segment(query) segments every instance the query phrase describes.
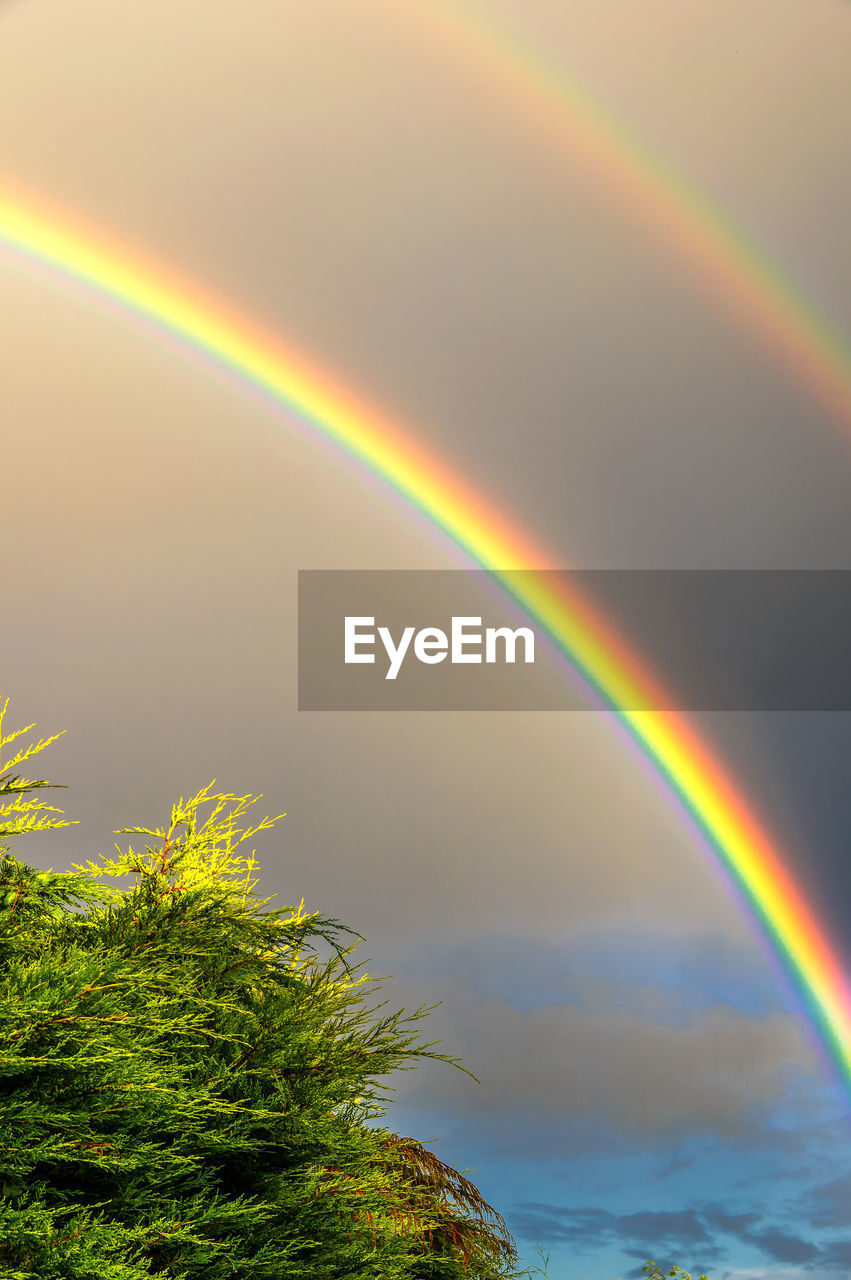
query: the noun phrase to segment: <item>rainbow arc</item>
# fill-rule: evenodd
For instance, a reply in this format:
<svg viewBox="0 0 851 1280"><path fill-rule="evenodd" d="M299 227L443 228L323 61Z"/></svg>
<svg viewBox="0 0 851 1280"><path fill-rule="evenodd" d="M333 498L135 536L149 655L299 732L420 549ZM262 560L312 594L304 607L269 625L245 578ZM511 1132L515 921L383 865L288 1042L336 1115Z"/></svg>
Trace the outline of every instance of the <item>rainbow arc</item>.
<svg viewBox="0 0 851 1280"><path fill-rule="evenodd" d="M627 707L665 705L664 691L656 677L573 589L552 586L555 578L522 575L520 588L506 577L511 570L554 567L543 552L401 427L336 382L332 375L173 273L27 197L0 192L0 245L146 320L159 332L177 337L188 348L201 353L342 448L408 500L505 588L542 627L606 702L704 834L715 855L796 984L846 1086L851 1084L851 991L837 953L805 899L782 854L741 793L683 715L673 711L635 711Z"/></svg>
<svg viewBox="0 0 851 1280"><path fill-rule="evenodd" d="M576 164L616 196L627 220L646 226L666 256L681 260L708 294L722 306L734 324L754 335L806 394L822 406L836 425L851 433L851 346L839 327L829 321L782 272L777 264L631 125L614 111L586 84L536 48L516 21L508 25L489 6L487 12L466 0L409 0L403 14L444 58L451 59L495 101L497 108L525 124L534 138L545 145L552 156ZM389 17L400 16L394 1Z"/></svg>

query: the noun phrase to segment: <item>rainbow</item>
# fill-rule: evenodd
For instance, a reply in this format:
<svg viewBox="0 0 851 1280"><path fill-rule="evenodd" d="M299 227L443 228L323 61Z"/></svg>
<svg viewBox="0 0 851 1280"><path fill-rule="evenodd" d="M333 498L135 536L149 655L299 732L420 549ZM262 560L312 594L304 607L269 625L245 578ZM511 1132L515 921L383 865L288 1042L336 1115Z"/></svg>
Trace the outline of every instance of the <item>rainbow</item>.
<svg viewBox="0 0 851 1280"><path fill-rule="evenodd" d="M533 136L580 165L615 193L630 218L641 219L664 248L678 253L738 324L750 329L840 427L851 430L851 348L839 329L829 323L783 275L778 267L721 214L700 191L687 183L637 131L611 113L593 93L575 77L547 62L516 29L500 24L491 6L484 17L461 0L432 0L410 3L401 10L395 0L387 5L389 17L397 19L401 11L445 57L460 63L462 71L487 87L499 105L511 104L528 123Z"/></svg>
<svg viewBox="0 0 851 1280"><path fill-rule="evenodd" d="M550 567L546 555L405 432L267 332L139 254L23 197L0 190L0 245L144 319L206 356L337 444L420 510L477 564L487 570L549 634L569 660L613 708L625 728L706 837L720 865L763 930L808 1007L812 1019L845 1084L851 1084L851 990L837 955L770 837L685 719L674 711L635 711L625 707L664 705L664 691L576 592L553 588L547 576L507 575L511 570Z"/></svg>

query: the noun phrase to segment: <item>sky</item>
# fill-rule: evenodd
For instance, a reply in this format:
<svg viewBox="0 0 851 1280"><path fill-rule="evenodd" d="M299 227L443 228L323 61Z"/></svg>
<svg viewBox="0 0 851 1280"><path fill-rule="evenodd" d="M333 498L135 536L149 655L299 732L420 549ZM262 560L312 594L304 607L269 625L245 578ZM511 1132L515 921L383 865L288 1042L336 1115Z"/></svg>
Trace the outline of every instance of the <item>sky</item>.
<svg viewBox="0 0 851 1280"><path fill-rule="evenodd" d="M360 950L393 1006L441 1003L424 1028L481 1081L432 1063L400 1078L388 1121L467 1170L507 1219L526 1262L548 1250L550 1280L605 1280L636 1275L648 1257L721 1280L839 1280L851 1270L849 1103L768 946L651 770L604 714L297 711L296 588L298 569L457 569L461 553L382 483L283 414L137 319L11 253L0 251L0 535L5 557L0 694L10 696L9 723L68 731L43 759L77 825L28 845L32 860L60 867L110 851L115 827L163 822L172 801L210 781L288 815L260 847L263 889L340 919L366 938ZM434 15L479 14L479 34L502 22L558 75L574 77L760 247L850 342L851 10L838 0L492 0L477 7L420 0L157 0L117 6L105 0L13 0L0 6L0 182L10 181L171 267L305 351L340 384L360 390L568 568L850 568L851 422L839 422L650 219L573 144L567 122L544 120ZM835 946L851 959L851 875L847 868L849 713L696 716L694 720L773 831Z"/></svg>

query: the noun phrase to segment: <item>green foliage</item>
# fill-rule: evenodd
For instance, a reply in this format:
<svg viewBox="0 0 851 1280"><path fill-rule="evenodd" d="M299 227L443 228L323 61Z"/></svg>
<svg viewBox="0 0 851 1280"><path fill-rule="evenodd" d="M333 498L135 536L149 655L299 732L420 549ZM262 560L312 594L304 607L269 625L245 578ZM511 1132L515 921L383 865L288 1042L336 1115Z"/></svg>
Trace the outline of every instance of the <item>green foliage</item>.
<svg viewBox="0 0 851 1280"><path fill-rule="evenodd" d="M677 1266L673 1266L669 1272L664 1273L653 1261L649 1261L641 1268L649 1280L692 1280L691 1274L686 1272ZM529 1269L525 1274L529 1276L538 1274L544 1280L548 1280L549 1274L549 1254L544 1252L543 1246L538 1240L535 1251L540 1260L540 1265ZM709 1280L705 1275L701 1275L697 1280Z"/></svg>
<svg viewBox="0 0 851 1280"><path fill-rule="evenodd" d="M649 1280L692 1280L691 1274L685 1271L676 1265L672 1267L670 1271L664 1273L653 1261L648 1261L642 1269L646 1274ZM697 1280L709 1280L705 1275L701 1275Z"/></svg>
<svg viewBox="0 0 851 1280"><path fill-rule="evenodd" d="M47 817L46 814L60 814L64 811L48 805L40 799L24 800L23 795L32 791L58 785L42 780L27 779L10 771L18 765L26 761L63 735L57 734L52 737L19 749L5 762L0 762L0 796L12 797L0 804L0 838L9 837L71 824L66 820ZM0 750L33 729L33 723L3 736L3 722L8 706L8 697L0 708Z"/></svg>
<svg viewBox="0 0 851 1280"><path fill-rule="evenodd" d="M60 811L29 795L51 784L18 776L13 770L55 739L45 739L12 755L0 768L0 1123L0 1274L7 1280L289 1280L493 1280L515 1274L516 1250L503 1221L471 1182L418 1143L381 1127L386 1101L384 1077L428 1057L459 1064L418 1039L415 1025L426 1011L388 1013L369 1004L372 988L338 922L298 908L273 909L255 894L255 858L242 847L277 819L243 826L252 797L202 792L175 805L165 828L125 828L147 842L64 874L40 870L12 856L8 839L67 824ZM0 713L0 751L27 730L3 737ZM332 946L330 960L316 951L320 939Z"/></svg>
<svg viewBox="0 0 851 1280"><path fill-rule="evenodd" d="M673 1266L669 1272L664 1273L653 1261L649 1261L641 1268L649 1280L692 1280L691 1274L686 1272L677 1266ZM526 1274L530 1275L535 1274L541 1276L543 1280L548 1280L549 1272L549 1254L544 1252L543 1247L539 1241L536 1245L536 1253L542 1264L533 1268ZM701 1275L697 1280L709 1280L705 1275Z"/></svg>

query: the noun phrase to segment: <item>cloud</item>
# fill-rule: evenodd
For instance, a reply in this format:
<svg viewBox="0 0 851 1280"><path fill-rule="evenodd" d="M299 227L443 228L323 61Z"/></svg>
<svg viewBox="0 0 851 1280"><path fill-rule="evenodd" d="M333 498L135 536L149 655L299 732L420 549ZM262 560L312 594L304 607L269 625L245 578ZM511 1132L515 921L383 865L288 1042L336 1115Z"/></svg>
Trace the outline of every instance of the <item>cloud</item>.
<svg viewBox="0 0 851 1280"><path fill-rule="evenodd" d="M825 1256L821 1250L813 1243L777 1229L770 1228L762 1231L741 1233L740 1239L757 1246L771 1260L784 1263L808 1263Z"/></svg>
<svg viewBox="0 0 851 1280"><path fill-rule="evenodd" d="M760 1221L761 1215L755 1212L731 1213L718 1206L703 1206L702 1213L704 1220L717 1230L734 1237L743 1243L752 1244L771 1260L783 1263L808 1263L821 1256L819 1247L810 1241L772 1226L758 1228L756 1224Z"/></svg>
<svg viewBox="0 0 851 1280"><path fill-rule="evenodd" d="M848 1228L851 1224L851 1173L823 1183L815 1187L805 1196L797 1207L812 1226L824 1228Z"/></svg>
<svg viewBox="0 0 851 1280"><path fill-rule="evenodd" d="M598 1132L607 1127L631 1140L647 1143L705 1133L740 1139L764 1126L754 1118L785 1097L790 1079L813 1071L813 1055L800 1024L792 1017L778 1012L757 1020L721 1005L700 1010L684 1025L670 1025L656 1018L650 999L643 1010L612 1007L600 1000L586 1009L565 1003L521 1011L494 997L478 1003L475 990L455 984L442 992L435 981L400 985L403 995L446 996L446 1003L430 1020L428 1037L439 1036L450 1050L463 1043L465 1064L482 1082L478 1089L458 1073L423 1068L405 1081L398 1094L403 1103L464 1117L468 1128L472 1118L483 1122L482 1131L498 1114L503 1141L511 1130L510 1115L522 1116L527 1133L537 1130L548 1144L557 1130L596 1123Z"/></svg>
<svg viewBox="0 0 851 1280"><path fill-rule="evenodd" d="M706 1261L717 1261L723 1257L723 1251L698 1213L691 1209L658 1212L648 1211L618 1214L594 1208L571 1209L544 1203L523 1204L511 1215L512 1226L521 1237L546 1243L571 1244L583 1251L618 1244L628 1255L644 1259L657 1258L663 1250L681 1257L699 1252Z"/></svg>
<svg viewBox="0 0 851 1280"><path fill-rule="evenodd" d="M846 1276L851 1268L851 1238L832 1242L825 1248L823 1258L826 1265L844 1269Z"/></svg>
<svg viewBox="0 0 851 1280"><path fill-rule="evenodd" d="M554 1244L569 1244L582 1250L598 1249L616 1244L629 1256L643 1259L667 1256L674 1258L700 1258L699 1265L722 1262L728 1250L719 1237L727 1236L753 1248L772 1263L830 1266L851 1260L851 1243L821 1247L809 1240L771 1225L756 1227L762 1220L760 1213L732 1213L717 1205L696 1205L674 1210L615 1213L593 1207L571 1208L545 1203L522 1203L511 1216L512 1225L519 1237Z"/></svg>

